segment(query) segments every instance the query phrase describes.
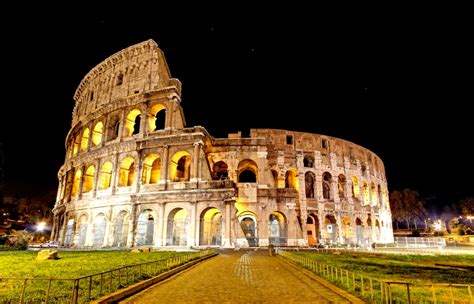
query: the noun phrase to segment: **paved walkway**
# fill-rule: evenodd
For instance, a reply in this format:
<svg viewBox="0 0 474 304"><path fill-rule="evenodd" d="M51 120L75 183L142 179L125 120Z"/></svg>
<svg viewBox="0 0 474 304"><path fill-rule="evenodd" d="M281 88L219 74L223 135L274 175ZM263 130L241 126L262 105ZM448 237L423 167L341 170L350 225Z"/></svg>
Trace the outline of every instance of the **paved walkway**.
<svg viewBox="0 0 474 304"><path fill-rule="evenodd" d="M216 257L201 263L161 283L151 287L120 303L254 303L350 303L346 299L322 285L279 258L268 256L267 251L243 251L233 252L227 251Z"/></svg>

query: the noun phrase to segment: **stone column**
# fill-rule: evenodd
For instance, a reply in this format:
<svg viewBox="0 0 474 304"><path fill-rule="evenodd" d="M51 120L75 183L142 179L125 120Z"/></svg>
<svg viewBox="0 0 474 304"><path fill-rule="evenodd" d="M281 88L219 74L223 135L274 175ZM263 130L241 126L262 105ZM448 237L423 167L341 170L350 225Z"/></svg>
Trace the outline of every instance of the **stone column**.
<svg viewBox="0 0 474 304"><path fill-rule="evenodd" d="M63 246L64 244L66 231L67 229L67 223L68 219L67 212L64 212L63 214L64 218L63 219L63 223L61 228L60 235L59 234L56 240L58 241L60 238L60 245ZM75 222L74 224L76 224Z"/></svg>
<svg viewBox="0 0 474 304"><path fill-rule="evenodd" d="M196 241L198 238L196 236L200 229L196 229L196 225L197 207L197 201L193 201L195 202L191 202L191 206L190 225L190 230L188 234L188 238L187 243L188 246L194 246L196 245Z"/></svg>
<svg viewBox="0 0 474 304"><path fill-rule="evenodd" d="M118 135L118 140L119 142L122 141L123 135L123 131L125 123L125 110L123 110L121 114L120 122L119 126Z"/></svg>
<svg viewBox="0 0 474 304"><path fill-rule="evenodd" d="M161 204L162 222L161 236L162 242L162 246L166 246L167 238L167 218L165 212L165 204L167 203L163 203Z"/></svg>
<svg viewBox="0 0 474 304"><path fill-rule="evenodd" d="M169 170L169 148L168 144L163 146L163 151L161 163L161 174L159 184L161 184L164 186L160 186L160 189L164 190L166 187L167 182L169 182L169 178L168 174Z"/></svg>
<svg viewBox="0 0 474 304"><path fill-rule="evenodd" d="M331 180L331 197L332 197L334 202L337 203L341 202L340 201L339 197L338 184L338 178L337 176L333 176Z"/></svg>
<svg viewBox="0 0 474 304"><path fill-rule="evenodd" d="M199 173L200 169L199 167L200 161L199 163L200 158L201 142L196 142L192 145L194 146L193 155L193 160L191 176L190 182L196 182L199 180L200 172Z"/></svg>
<svg viewBox="0 0 474 304"><path fill-rule="evenodd" d="M98 158L95 162L95 169L96 167L94 178L93 196L95 199L97 192L98 187L98 183L100 172L100 161Z"/></svg>
<svg viewBox="0 0 474 304"><path fill-rule="evenodd" d="M225 223L224 232L224 236L222 240L222 246L225 248L230 248L232 247L231 242L231 206L235 201L231 199L228 199L224 201L225 207L225 218L224 225Z"/></svg>
<svg viewBox="0 0 474 304"><path fill-rule="evenodd" d="M79 182L79 187L77 197L78 200L82 199L83 184L85 172L85 166L81 166L80 168L81 172L81 178Z"/></svg>
<svg viewBox="0 0 474 304"><path fill-rule="evenodd" d="M140 187L142 182L143 168L143 152L141 149L138 153L137 162L138 162L136 166L137 170L136 174L135 175L137 176L136 183L136 193L140 192Z"/></svg>
<svg viewBox="0 0 474 304"><path fill-rule="evenodd" d="M118 161L119 157L119 156L118 152L113 159L113 169L111 179L112 195L114 195L115 194L118 182L118 180L120 172L120 165Z"/></svg>

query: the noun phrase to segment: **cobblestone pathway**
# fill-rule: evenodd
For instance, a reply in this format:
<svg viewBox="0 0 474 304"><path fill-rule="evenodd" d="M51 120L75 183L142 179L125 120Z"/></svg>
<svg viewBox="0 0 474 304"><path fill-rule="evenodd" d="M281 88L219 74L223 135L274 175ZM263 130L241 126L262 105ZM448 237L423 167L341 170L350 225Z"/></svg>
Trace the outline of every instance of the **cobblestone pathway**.
<svg viewBox="0 0 474 304"><path fill-rule="evenodd" d="M269 257L266 251L245 251L233 252L229 251L202 263L162 283L149 288L121 303L349 303L348 301L287 264L276 257Z"/></svg>

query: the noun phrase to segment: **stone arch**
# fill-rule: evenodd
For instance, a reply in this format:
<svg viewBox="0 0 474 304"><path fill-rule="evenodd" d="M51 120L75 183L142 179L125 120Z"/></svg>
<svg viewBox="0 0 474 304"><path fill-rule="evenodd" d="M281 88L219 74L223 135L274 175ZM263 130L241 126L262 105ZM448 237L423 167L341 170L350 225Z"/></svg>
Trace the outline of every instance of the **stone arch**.
<svg viewBox="0 0 474 304"><path fill-rule="evenodd" d="M88 222L88 218L86 214L84 214L80 216L78 222L78 230L77 228L78 234L78 238L77 245L81 247L85 245L87 234Z"/></svg>
<svg viewBox="0 0 474 304"><path fill-rule="evenodd" d="M323 137L322 139L321 137L321 148L324 150L329 150L330 148L330 143L328 139Z"/></svg>
<svg viewBox="0 0 474 304"><path fill-rule="evenodd" d="M172 156L170 164L170 177L172 181L177 182L182 182L190 180L191 160L191 154L186 151L178 151Z"/></svg>
<svg viewBox="0 0 474 304"><path fill-rule="evenodd" d="M200 217L200 232L199 245L221 245L221 239L222 231L221 233L222 221L222 215L220 210L214 207L209 207L202 211Z"/></svg>
<svg viewBox="0 0 474 304"><path fill-rule="evenodd" d="M80 183L82 176L82 171L81 169L77 169L74 174L72 189L71 193L71 197L77 197L77 196L79 193L79 189Z"/></svg>
<svg viewBox="0 0 474 304"><path fill-rule="evenodd" d="M228 179L228 164L223 161L219 161L215 163L212 168L213 170L213 179L215 180L219 180Z"/></svg>
<svg viewBox="0 0 474 304"><path fill-rule="evenodd" d="M364 237L363 229L364 229L362 222L362 221L358 216L355 221L356 223L356 239L358 244L362 244Z"/></svg>
<svg viewBox="0 0 474 304"><path fill-rule="evenodd" d="M92 142L94 146L95 146L99 145L102 141L103 132L104 127L102 122L100 121L96 123L93 129L92 136Z"/></svg>
<svg viewBox="0 0 474 304"><path fill-rule="evenodd" d="M323 195L323 199L331 199L331 191L332 177L330 173L328 172L324 172L323 175L322 183Z"/></svg>
<svg viewBox="0 0 474 304"><path fill-rule="evenodd" d="M371 205L373 206L377 206L378 204L378 198L377 189L374 183L375 182L371 182L370 186L371 190Z"/></svg>
<svg viewBox="0 0 474 304"><path fill-rule="evenodd" d="M89 142L90 131L89 128L85 128L82 134L80 148L81 151L83 151L87 150Z"/></svg>
<svg viewBox="0 0 474 304"><path fill-rule="evenodd" d="M160 179L161 169L161 159L159 155L155 154L150 154L144 159L143 163L142 182L144 184L153 184L157 183Z"/></svg>
<svg viewBox="0 0 474 304"><path fill-rule="evenodd" d="M340 174L338 177L338 190L339 198L341 199L345 198L346 178L343 174Z"/></svg>
<svg viewBox="0 0 474 304"><path fill-rule="evenodd" d="M84 175L83 176L82 193L87 193L94 189L95 168L93 165L90 165L86 170Z"/></svg>
<svg viewBox="0 0 474 304"><path fill-rule="evenodd" d="M287 221L285 216L282 212L274 211L269 216L269 244L280 246L285 246L287 243Z"/></svg>
<svg viewBox="0 0 474 304"><path fill-rule="evenodd" d="M256 183L258 180L258 169L257 165L254 161L249 159L245 159L245 160L240 161L238 165L238 182L241 183Z"/></svg>
<svg viewBox="0 0 474 304"><path fill-rule="evenodd" d="M153 213L155 213L150 209L146 209L141 211L138 217L137 225L136 240L136 246L140 246L153 245L154 243L154 229L156 217Z"/></svg>
<svg viewBox="0 0 474 304"><path fill-rule="evenodd" d="M112 171L113 167L112 163L110 161L106 161L101 167L99 174L99 183L98 188L99 190L103 190L109 188L111 184Z"/></svg>
<svg viewBox="0 0 474 304"><path fill-rule="evenodd" d="M73 218L69 218L67 222L65 237L64 242L63 242L65 246L68 246L72 245L73 241L74 232L75 225L75 221Z"/></svg>
<svg viewBox="0 0 474 304"><path fill-rule="evenodd" d="M271 170L271 171L274 183L274 188L278 188L278 179L279 181L278 175L279 175L277 171L278 170L272 169Z"/></svg>
<svg viewBox="0 0 474 304"><path fill-rule="evenodd" d="M166 245L185 246L187 245L187 239L189 227L189 221L190 217L188 211L182 208L178 207L179 208L175 208L168 214L167 239Z"/></svg>
<svg viewBox="0 0 474 304"><path fill-rule="evenodd" d="M141 111L137 109L133 109L128 113L126 118L123 133L124 131L123 137L128 137L139 133L140 131L140 119Z"/></svg>
<svg viewBox="0 0 474 304"><path fill-rule="evenodd" d="M248 211L244 211L239 214L238 219L245 238L246 238L247 242L250 247L254 247L258 246L257 227L257 219L256 215L252 212Z"/></svg>
<svg viewBox="0 0 474 304"><path fill-rule="evenodd" d="M360 191L358 178L356 176L352 176L352 195L354 198L358 198L360 195Z"/></svg>
<svg viewBox="0 0 474 304"><path fill-rule="evenodd" d="M314 156L307 154L304 155L303 163L304 167L313 168L314 166Z"/></svg>
<svg viewBox="0 0 474 304"><path fill-rule="evenodd" d="M106 227L106 218L104 213L98 213L94 219L93 230L93 246L100 247L98 246L103 246L104 242L105 233Z"/></svg>
<svg viewBox="0 0 474 304"><path fill-rule="evenodd" d="M154 131L162 129L165 129L166 125L166 106L162 104L159 103L152 106L150 110L150 114L148 120L148 128L150 131Z"/></svg>
<svg viewBox="0 0 474 304"><path fill-rule="evenodd" d="M370 205L370 195L368 186L366 181L364 180L362 184L363 196L363 205Z"/></svg>
<svg viewBox="0 0 474 304"><path fill-rule="evenodd" d="M337 229L337 222L335 216L329 214L325 216L324 221L326 232L326 240L330 243L336 243L338 234Z"/></svg>
<svg viewBox="0 0 474 304"><path fill-rule="evenodd" d="M379 241L380 239L380 232L381 232L379 220L377 218L375 221L375 229L376 241Z"/></svg>
<svg viewBox="0 0 474 304"><path fill-rule="evenodd" d="M128 212L124 210L120 211L115 220L114 225L114 229L113 242L112 246L117 247L125 247L127 244L128 240L128 236L129 224L130 216ZM137 226L137 232L138 230L138 224Z"/></svg>
<svg viewBox="0 0 474 304"><path fill-rule="evenodd" d="M308 171L308 172L305 173L305 190L306 198L313 198L315 197L314 192L315 194L315 187L314 189L315 181L315 176L313 172Z"/></svg>
<svg viewBox="0 0 474 304"><path fill-rule="evenodd" d="M118 115L112 115L109 119L108 124L107 122L106 136L106 140L109 141L116 139L119 135L120 123L120 116Z"/></svg>
<svg viewBox="0 0 474 304"><path fill-rule="evenodd" d="M135 161L133 157L127 156L129 157L124 158L121 163L120 166L119 177L119 181L118 186L121 187L125 187L130 186L133 184L135 172Z"/></svg>
<svg viewBox="0 0 474 304"><path fill-rule="evenodd" d="M298 191L299 189L298 171L297 170L293 168L290 168L286 171L285 176L285 188L292 188Z"/></svg>
<svg viewBox="0 0 474 304"><path fill-rule="evenodd" d="M342 219L342 229L344 241L345 243L349 243L349 242L352 238L352 233L351 220L349 216L344 216Z"/></svg>
<svg viewBox="0 0 474 304"><path fill-rule="evenodd" d="M311 246L315 246L318 242L320 239L320 228L318 216L312 213L308 215L306 223L308 244Z"/></svg>
<svg viewBox="0 0 474 304"><path fill-rule="evenodd" d="M381 209L383 206L383 199L382 192L380 184L378 184L377 189L378 204Z"/></svg>
<svg viewBox="0 0 474 304"><path fill-rule="evenodd" d="M72 146L72 156L76 155L78 152L80 147L81 139L81 133L79 132L78 131L74 138Z"/></svg>

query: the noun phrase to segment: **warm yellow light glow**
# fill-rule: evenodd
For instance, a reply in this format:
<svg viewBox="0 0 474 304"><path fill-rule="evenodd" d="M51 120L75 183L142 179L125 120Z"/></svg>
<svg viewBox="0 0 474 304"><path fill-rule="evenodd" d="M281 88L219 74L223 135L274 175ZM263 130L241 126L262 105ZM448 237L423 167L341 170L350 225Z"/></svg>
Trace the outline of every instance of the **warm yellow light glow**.
<svg viewBox="0 0 474 304"><path fill-rule="evenodd" d="M137 116L141 114L141 112L137 109L133 109L135 110L130 111L126 118L125 122L124 131L124 136L127 137L131 136L133 135L136 118Z"/></svg>
<svg viewBox="0 0 474 304"><path fill-rule="evenodd" d="M363 192L363 205L369 205L370 203L370 198L369 189L366 181L363 181L363 186L362 184Z"/></svg>
<svg viewBox="0 0 474 304"><path fill-rule="evenodd" d="M102 122L98 122L95 126L93 130L92 139L93 144L96 146L100 144L102 140L103 130L103 124Z"/></svg>
<svg viewBox="0 0 474 304"><path fill-rule="evenodd" d="M296 169L292 168L291 168L287 170L285 178L285 187L288 188L292 188L298 191L299 191L299 186L298 173Z"/></svg>
<svg viewBox="0 0 474 304"><path fill-rule="evenodd" d="M127 157L121 162L120 169L119 178L119 182L118 186L122 187L127 186L131 186L133 182L134 177L135 169L134 159L131 157Z"/></svg>
<svg viewBox="0 0 474 304"><path fill-rule="evenodd" d="M352 182L353 182L352 186L353 196L357 198L360 196L360 190L358 178L356 176L352 176Z"/></svg>
<svg viewBox="0 0 474 304"><path fill-rule="evenodd" d="M144 184L151 184L156 183L160 180L161 166L161 160L158 154L149 154L145 159L143 163L142 182Z"/></svg>
<svg viewBox="0 0 474 304"><path fill-rule="evenodd" d="M94 180L95 170L94 166L89 166L86 170L86 171L83 178L82 191L84 193L90 192L93 189L94 185Z"/></svg>
<svg viewBox="0 0 474 304"><path fill-rule="evenodd" d="M171 181L177 182L184 181L189 181L190 177L191 155L186 151L180 151L175 153L171 159L170 168L170 177Z"/></svg>
<svg viewBox="0 0 474 304"><path fill-rule="evenodd" d="M254 161L249 159L245 159L245 160L240 161L238 165L238 182L242 182L241 179L241 173L249 173L247 172L243 172L245 171L249 171L253 173L254 176L255 174L255 181L258 182L258 169L257 165ZM245 177L248 178L248 177L249 176Z"/></svg>
<svg viewBox="0 0 474 304"><path fill-rule="evenodd" d="M83 132L83 133L81 141L81 148L80 146L81 151L85 151L87 149L88 145L89 138L90 132L89 128L86 128Z"/></svg>
<svg viewBox="0 0 474 304"><path fill-rule="evenodd" d="M72 155L76 155L77 154L79 150L80 140L80 134L77 134L74 140L72 151Z"/></svg>
<svg viewBox="0 0 474 304"><path fill-rule="evenodd" d="M36 230L40 232L44 230L46 228L46 224L45 222L41 222L37 224Z"/></svg>
<svg viewBox="0 0 474 304"><path fill-rule="evenodd" d="M156 122L156 114L163 110L166 110L166 107L162 104L155 104L150 110L150 115L148 119L148 129L149 131L153 131L155 130Z"/></svg>
<svg viewBox="0 0 474 304"><path fill-rule="evenodd" d="M371 186L371 198L372 206L377 206L378 204L378 199L377 190L375 185L372 181Z"/></svg>
<svg viewBox="0 0 474 304"><path fill-rule="evenodd" d="M112 172L112 163L108 161L103 164L100 170L99 177L99 190L101 190L106 189L110 187Z"/></svg>
<svg viewBox="0 0 474 304"><path fill-rule="evenodd" d="M184 209L180 209L180 210L176 212L173 218L176 221L182 221L186 220L188 216L188 212Z"/></svg>
<svg viewBox="0 0 474 304"><path fill-rule="evenodd" d="M73 181L73 183L71 195L73 197L77 196L79 191L79 187L82 175L82 172L79 168L75 173Z"/></svg>

